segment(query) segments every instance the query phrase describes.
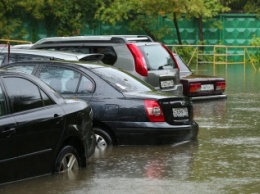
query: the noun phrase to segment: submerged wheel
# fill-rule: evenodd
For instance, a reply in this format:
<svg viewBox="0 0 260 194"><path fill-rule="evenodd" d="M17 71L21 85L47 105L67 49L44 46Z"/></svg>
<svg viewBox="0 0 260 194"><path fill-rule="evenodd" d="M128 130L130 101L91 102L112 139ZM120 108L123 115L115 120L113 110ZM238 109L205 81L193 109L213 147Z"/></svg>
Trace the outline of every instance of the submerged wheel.
<svg viewBox="0 0 260 194"><path fill-rule="evenodd" d="M74 170L76 170L82 167L82 163L80 159L79 155L77 151L74 147L70 146L65 146L60 152L58 155L56 160L54 172L58 173L65 172L70 172Z"/></svg>
<svg viewBox="0 0 260 194"><path fill-rule="evenodd" d="M96 140L96 144L97 142L96 146L97 148L103 150L101 149L105 149L109 146L112 146L113 144L112 138L110 136L107 132L99 128L93 128L94 134L95 132Z"/></svg>

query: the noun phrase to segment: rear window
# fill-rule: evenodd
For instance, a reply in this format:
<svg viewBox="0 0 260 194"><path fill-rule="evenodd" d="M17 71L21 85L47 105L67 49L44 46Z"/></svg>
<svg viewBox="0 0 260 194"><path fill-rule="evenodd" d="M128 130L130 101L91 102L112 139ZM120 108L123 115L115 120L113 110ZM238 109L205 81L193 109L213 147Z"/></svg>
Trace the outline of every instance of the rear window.
<svg viewBox="0 0 260 194"><path fill-rule="evenodd" d="M145 91L150 91L155 90L152 86L134 77L130 74L126 72L122 71L112 68L97 68L91 70L101 78L107 82L118 90L122 92L126 92Z"/></svg>
<svg viewBox="0 0 260 194"><path fill-rule="evenodd" d="M45 49L58 51L67 52L79 53L86 54L100 53L105 55L101 61L105 64L112 65L116 62L117 58L116 52L114 51L113 47L109 46L89 46L82 44L84 45L74 46L61 46L47 47L43 49Z"/></svg>
<svg viewBox="0 0 260 194"><path fill-rule="evenodd" d="M177 68L177 66L175 62L172 57L164 47L159 44L155 45L154 44L152 45L147 45L139 46L139 47L143 54L146 60L148 68L148 70L155 70L166 69L170 69Z"/></svg>

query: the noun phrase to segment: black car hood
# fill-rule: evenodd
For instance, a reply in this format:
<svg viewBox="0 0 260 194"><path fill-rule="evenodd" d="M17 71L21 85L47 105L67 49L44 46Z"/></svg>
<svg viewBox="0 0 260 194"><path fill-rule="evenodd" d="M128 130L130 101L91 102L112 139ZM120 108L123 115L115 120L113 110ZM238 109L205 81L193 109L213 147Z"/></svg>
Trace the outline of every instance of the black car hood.
<svg viewBox="0 0 260 194"><path fill-rule="evenodd" d="M162 99L169 98L177 100L182 100L186 99L186 97L179 95L181 96L170 94L172 93L157 91L148 91L144 92L124 92L123 95L127 98L145 99Z"/></svg>

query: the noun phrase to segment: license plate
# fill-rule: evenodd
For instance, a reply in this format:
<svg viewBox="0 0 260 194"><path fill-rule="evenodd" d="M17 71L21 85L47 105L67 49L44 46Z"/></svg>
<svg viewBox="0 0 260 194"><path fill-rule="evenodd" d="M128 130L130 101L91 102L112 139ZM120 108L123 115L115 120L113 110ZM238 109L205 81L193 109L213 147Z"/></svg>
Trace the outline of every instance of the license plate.
<svg viewBox="0 0 260 194"><path fill-rule="evenodd" d="M201 85L201 91L213 91L214 89L214 88L213 84L204 84L206 85Z"/></svg>
<svg viewBox="0 0 260 194"><path fill-rule="evenodd" d="M189 115L188 116L188 112L187 108L172 108L173 116L176 117L188 117Z"/></svg>
<svg viewBox="0 0 260 194"><path fill-rule="evenodd" d="M167 81L162 81L160 82L161 86L161 88L165 88L174 87L174 81L172 80L165 80Z"/></svg>

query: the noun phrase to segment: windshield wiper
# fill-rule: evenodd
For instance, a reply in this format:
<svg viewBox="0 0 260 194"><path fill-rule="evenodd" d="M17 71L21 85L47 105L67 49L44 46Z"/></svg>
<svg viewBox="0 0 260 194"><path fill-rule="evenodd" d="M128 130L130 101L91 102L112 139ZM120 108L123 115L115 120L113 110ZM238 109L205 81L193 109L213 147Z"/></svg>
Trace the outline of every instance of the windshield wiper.
<svg viewBox="0 0 260 194"><path fill-rule="evenodd" d="M164 69L165 66L171 66L171 64L164 64L166 65L159 66L158 70L160 70Z"/></svg>

